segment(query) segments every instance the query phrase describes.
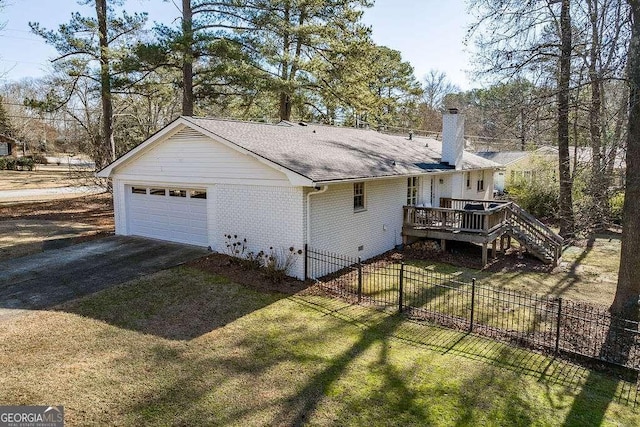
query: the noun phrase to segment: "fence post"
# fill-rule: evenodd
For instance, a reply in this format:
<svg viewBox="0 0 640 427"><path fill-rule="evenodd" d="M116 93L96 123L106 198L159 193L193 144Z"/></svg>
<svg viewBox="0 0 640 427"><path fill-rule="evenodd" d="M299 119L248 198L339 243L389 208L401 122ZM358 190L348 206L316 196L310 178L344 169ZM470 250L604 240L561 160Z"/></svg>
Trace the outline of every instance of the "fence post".
<svg viewBox="0 0 640 427"><path fill-rule="evenodd" d="M556 334L555 349L555 353L557 356L559 350L560 334L560 327L562 308L562 297L558 298L558 308L557 317Z"/></svg>
<svg viewBox="0 0 640 427"><path fill-rule="evenodd" d="M360 303L362 298L362 282L363 284L362 275L362 268L361 257L358 257L357 262L357 269L358 273L357 284L357 299L358 303Z"/></svg>
<svg viewBox="0 0 640 427"><path fill-rule="evenodd" d="M400 262L399 283L399 295L398 299L399 313L403 313L403 298L404 276L404 262Z"/></svg>
<svg viewBox="0 0 640 427"><path fill-rule="evenodd" d="M304 248L304 280L306 281L308 278L308 245L309 244L305 243Z"/></svg>
<svg viewBox="0 0 640 427"><path fill-rule="evenodd" d="M469 331L471 332L473 331L474 321L474 317L475 295L476 279L472 277L472 281L471 302L471 307L470 322L470 326Z"/></svg>

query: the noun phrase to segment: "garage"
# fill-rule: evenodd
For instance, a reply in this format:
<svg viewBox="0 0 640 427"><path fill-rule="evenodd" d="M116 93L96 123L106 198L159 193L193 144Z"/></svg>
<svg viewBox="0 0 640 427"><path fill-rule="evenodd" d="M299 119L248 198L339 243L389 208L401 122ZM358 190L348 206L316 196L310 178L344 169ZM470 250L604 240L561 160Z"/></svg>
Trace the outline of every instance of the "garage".
<svg viewBox="0 0 640 427"><path fill-rule="evenodd" d="M127 194L127 214L128 234L200 246L208 246L207 219L207 189L187 188L167 188L158 186L128 185L124 188Z"/></svg>

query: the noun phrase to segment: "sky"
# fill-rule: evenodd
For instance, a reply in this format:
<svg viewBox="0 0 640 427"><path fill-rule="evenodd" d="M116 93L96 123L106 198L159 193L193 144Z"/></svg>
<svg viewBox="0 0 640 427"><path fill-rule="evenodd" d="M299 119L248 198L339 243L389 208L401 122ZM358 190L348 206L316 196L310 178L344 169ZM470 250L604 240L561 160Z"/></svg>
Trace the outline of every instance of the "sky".
<svg viewBox="0 0 640 427"><path fill-rule="evenodd" d="M376 43L400 51L404 60L414 67L415 76L421 81L428 72L433 69L445 72L451 82L465 90L475 87L465 71L469 69L469 55L463 43L469 19L465 11L464 0L375 0L375 6L365 12L364 22L372 28L372 37ZM0 22L4 23L4 29L0 31L0 83L28 77L38 78L46 74L50 59L56 56L55 50L30 31L29 22L39 22L44 28L55 29L60 24L69 21L72 12L93 13L92 9L78 4L78 0L7 0L8 4L0 13ZM160 0L127 0L127 12L144 11L149 12L149 21L169 23L179 15L179 10L173 3Z"/></svg>

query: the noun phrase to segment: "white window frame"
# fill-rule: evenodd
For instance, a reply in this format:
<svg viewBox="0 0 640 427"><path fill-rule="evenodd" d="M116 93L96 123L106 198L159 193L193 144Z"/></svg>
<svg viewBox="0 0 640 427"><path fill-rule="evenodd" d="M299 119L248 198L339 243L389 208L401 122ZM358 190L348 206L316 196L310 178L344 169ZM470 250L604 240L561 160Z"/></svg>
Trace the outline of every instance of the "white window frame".
<svg viewBox="0 0 640 427"><path fill-rule="evenodd" d="M364 182L357 182L353 184L353 202L354 212L360 212L366 210L366 187Z"/></svg>
<svg viewBox="0 0 640 427"><path fill-rule="evenodd" d="M407 195L406 206L415 206L418 204L419 182L419 177L416 176L412 177L407 177Z"/></svg>
<svg viewBox="0 0 640 427"><path fill-rule="evenodd" d="M480 171L480 175L478 180L477 183L477 190L478 192L482 192L485 190L484 183L484 170L482 171Z"/></svg>

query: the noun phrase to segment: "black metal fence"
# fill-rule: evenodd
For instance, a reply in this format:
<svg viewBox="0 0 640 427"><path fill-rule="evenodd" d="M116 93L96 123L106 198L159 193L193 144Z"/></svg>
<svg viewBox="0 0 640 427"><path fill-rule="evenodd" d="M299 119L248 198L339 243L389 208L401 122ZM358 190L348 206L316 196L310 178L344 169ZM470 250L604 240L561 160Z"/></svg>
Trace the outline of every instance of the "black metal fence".
<svg viewBox="0 0 640 427"><path fill-rule="evenodd" d="M557 354L575 355L609 363L640 371L640 334L637 322L614 317L604 308L556 297L543 296L477 284L474 280L465 283L455 275L442 273L389 260L381 260L365 263L357 258L306 248L305 254L305 277L316 281L328 292L359 303L376 305L402 312L412 318L436 323L443 326L468 331L508 343Z"/></svg>

